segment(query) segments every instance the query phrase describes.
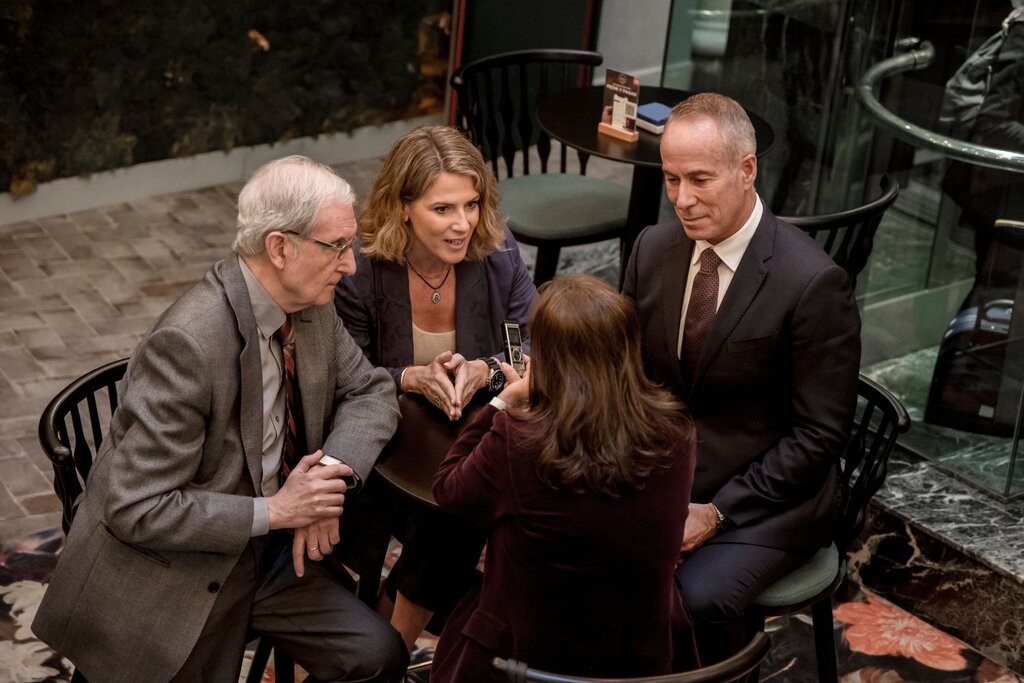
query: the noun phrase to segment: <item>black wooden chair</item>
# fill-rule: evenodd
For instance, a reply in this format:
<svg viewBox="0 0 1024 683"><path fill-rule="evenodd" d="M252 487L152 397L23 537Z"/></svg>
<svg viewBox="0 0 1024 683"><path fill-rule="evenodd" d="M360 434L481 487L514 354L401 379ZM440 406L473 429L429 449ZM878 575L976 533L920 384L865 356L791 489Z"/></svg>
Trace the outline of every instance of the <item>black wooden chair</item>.
<svg viewBox="0 0 1024 683"><path fill-rule="evenodd" d="M62 504L62 526L66 535L74 518L76 501L81 494L95 455L99 451L111 416L119 404L118 383L124 376L127 366L127 359L121 359L95 369L75 380L53 398L43 411L39 425L39 438L43 451L50 460L54 470L54 489ZM247 678L247 683L258 683L261 679L272 649L272 644L266 639L260 639ZM283 652L275 651L275 676L278 683L294 683L294 664ZM76 670L72 678L72 683L85 683L85 677Z"/></svg>
<svg viewBox="0 0 1024 683"><path fill-rule="evenodd" d="M868 378L861 375L858 390L860 401L853 435L841 461L840 472L841 484L840 517L837 524L832 545L819 551L804 565L781 579L762 593L754 602L754 608L766 617L790 614L811 606L819 681L838 681L831 597L846 578L846 555L848 548L864 528L868 503L884 482L889 456L899 436L910 428L910 418L901 403L885 388Z"/></svg>
<svg viewBox="0 0 1024 683"><path fill-rule="evenodd" d="M748 675L755 671L769 650L770 644L768 636L763 633L757 633L745 647L734 655L718 663L690 671L649 677L619 678L593 678L556 674L528 667L525 663L510 659L495 658L492 663L497 670L505 674L507 683L525 683L529 682L544 683L725 683L733 681L747 680Z"/></svg>
<svg viewBox="0 0 1024 683"><path fill-rule="evenodd" d="M828 214L807 216L779 217L783 221L790 223L810 234L837 263L846 270L854 287L858 275L866 265L872 251L874 237L885 212L897 199L900 187L887 176L883 176L880 181L881 195L865 205L844 211Z"/></svg>
<svg viewBox="0 0 1024 683"><path fill-rule="evenodd" d="M503 212L507 214L510 231L519 241L538 247L534 281L538 285L555 275L561 247L595 242L624 236L630 191L628 187L584 175L589 155L577 151L581 173L566 173L568 148L560 144L558 172L548 173L552 141L539 125L536 114L537 103L545 97L573 87L589 85L594 66L602 64L603 57L597 52L562 49L513 51L484 58L465 65L453 74L450 82L457 95L457 124L482 151L499 181ZM539 169L532 164L529 151L534 145L540 161ZM517 155L521 162L521 175L513 175ZM504 166L504 179L499 172Z"/></svg>

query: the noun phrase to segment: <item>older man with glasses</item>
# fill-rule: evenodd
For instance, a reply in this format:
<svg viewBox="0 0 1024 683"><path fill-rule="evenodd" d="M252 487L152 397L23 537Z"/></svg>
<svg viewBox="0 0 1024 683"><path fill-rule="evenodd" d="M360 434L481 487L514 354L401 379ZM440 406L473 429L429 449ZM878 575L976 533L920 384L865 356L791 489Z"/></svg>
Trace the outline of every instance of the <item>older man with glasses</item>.
<svg viewBox="0 0 1024 683"><path fill-rule="evenodd" d="M337 281L356 270L351 247L355 234L354 196L348 184L326 167L296 155L273 162L257 171L240 193L235 253L217 264L155 323L133 354L127 370L122 404L113 417L109 436L98 455L59 564L33 624L35 633L65 656L90 680L116 681L167 680L237 680L246 641L253 635L268 637L319 681L395 681L401 678L408 655L399 635L318 563L338 541L338 523L346 495L366 477L397 424L398 413L392 380L386 370L373 368L345 330L331 305Z"/></svg>

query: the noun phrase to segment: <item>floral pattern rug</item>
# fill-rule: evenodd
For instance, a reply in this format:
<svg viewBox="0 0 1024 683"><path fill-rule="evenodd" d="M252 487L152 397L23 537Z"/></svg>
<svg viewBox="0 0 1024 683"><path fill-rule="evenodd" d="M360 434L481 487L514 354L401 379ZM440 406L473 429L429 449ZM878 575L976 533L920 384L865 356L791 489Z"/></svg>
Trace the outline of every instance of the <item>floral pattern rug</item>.
<svg viewBox="0 0 1024 683"><path fill-rule="evenodd" d="M837 603L834 612L841 680L845 683L887 683L940 681L944 683L1024 683L1024 678L989 660L970 647L886 601L857 589L848 601ZM0 542L0 683L29 683L70 680L71 664L34 638L30 627L63 540L60 530L49 530L14 541ZM761 681L814 683L816 674L810 615L801 614L772 620L766 627L772 639L772 649L761 669ZM413 662L429 657L435 640L426 635L417 642ZM266 683L274 680L272 668L262 677ZM243 666L243 678L248 668L248 656Z"/></svg>

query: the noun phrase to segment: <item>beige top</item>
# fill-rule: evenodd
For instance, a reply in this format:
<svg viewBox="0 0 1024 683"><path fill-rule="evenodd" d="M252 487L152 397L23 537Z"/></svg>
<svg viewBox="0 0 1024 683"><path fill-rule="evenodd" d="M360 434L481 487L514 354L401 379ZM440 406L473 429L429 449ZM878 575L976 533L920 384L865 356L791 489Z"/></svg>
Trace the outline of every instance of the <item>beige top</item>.
<svg viewBox="0 0 1024 683"><path fill-rule="evenodd" d="M439 354L445 351L454 351L456 337L454 329L449 331L436 333L422 330L413 323L412 327L413 353L413 365L426 365L433 361Z"/></svg>

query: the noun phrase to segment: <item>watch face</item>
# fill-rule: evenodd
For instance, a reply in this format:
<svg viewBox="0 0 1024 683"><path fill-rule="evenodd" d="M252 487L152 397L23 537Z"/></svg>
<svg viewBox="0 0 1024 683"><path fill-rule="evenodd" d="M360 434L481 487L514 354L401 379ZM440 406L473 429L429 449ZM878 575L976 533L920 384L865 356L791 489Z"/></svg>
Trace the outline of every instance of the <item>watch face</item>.
<svg viewBox="0 0 1024 683"><path fill-rule="evenodd" d="M489 379L489 390L494 393L500 392L504 388L505 382L505 378L504 373L500 371L497 371L492 373Z"/></svg>

